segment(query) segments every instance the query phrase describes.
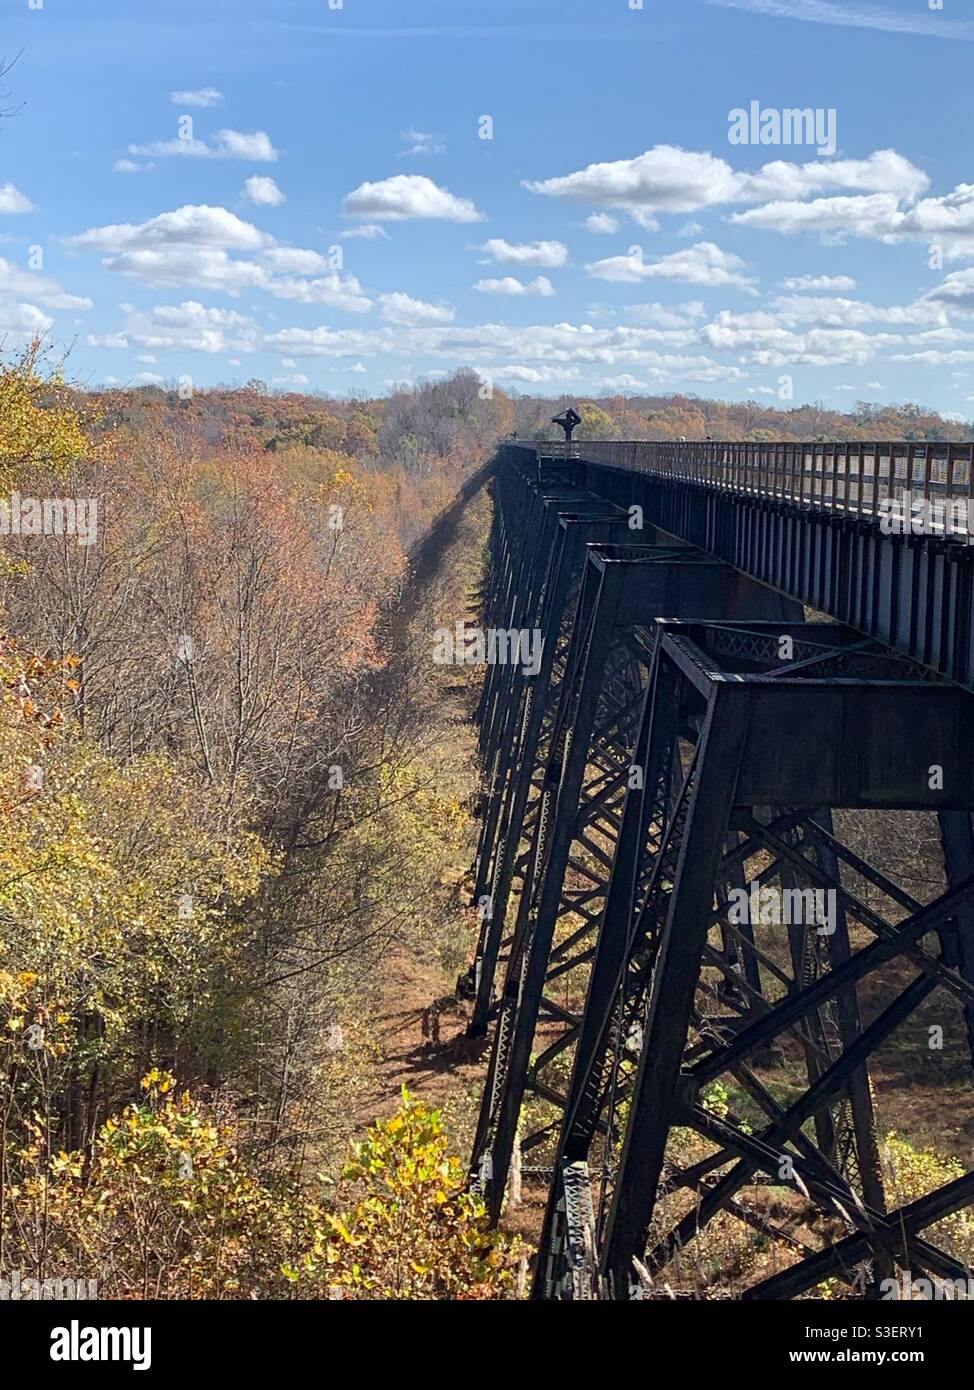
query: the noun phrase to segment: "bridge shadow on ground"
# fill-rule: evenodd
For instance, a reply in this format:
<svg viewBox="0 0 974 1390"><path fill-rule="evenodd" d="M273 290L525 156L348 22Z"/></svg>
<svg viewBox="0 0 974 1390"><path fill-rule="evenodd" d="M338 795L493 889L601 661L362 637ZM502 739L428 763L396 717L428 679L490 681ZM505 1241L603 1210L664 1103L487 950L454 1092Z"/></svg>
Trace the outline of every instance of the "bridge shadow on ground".
<svg viewBox="0 0 974 1390"><path fill-rule="evenodd" d="M430 963L398 957L392 963L385 1005L380 1006L377 1022L381 1057L376 1067L375 1084L363 1098L363 1121L387 1117L399 1108L402 1086L431 1106L440 1107L449 1102L453 1111L462 1095L475 1096L482 1085L487 1039L468 1040L464 1035L469 1018L469 1006L451 993L445 993L443 972ZM454 1132L451 1124L452 1148L465 1156L465 1134Z"/></svg>

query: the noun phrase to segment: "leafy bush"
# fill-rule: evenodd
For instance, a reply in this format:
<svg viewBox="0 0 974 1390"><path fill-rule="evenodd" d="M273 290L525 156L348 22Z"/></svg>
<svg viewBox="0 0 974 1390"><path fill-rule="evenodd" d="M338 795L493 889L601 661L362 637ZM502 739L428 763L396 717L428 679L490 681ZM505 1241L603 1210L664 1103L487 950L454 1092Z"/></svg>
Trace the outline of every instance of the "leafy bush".
<svg viewBox="0 0 974 1390"><path fill-rule="evenodd" d="M479 1197L466 1190L465 1173L459 1158L450 1155L441 1115L414 1098L404 1088L402 1106L393 1119L373 1124L342 1176L354 1186L357 1200L344 1216L327 1218L338 1239L329 1249L330 1283L357 1298L431 1300L454 1299L491 1299L511 1294L517 1262L525 1254L521 1245L488 1228L485 1208Z"/></svg>
<svg viewBox="0 0 974 1390"><path fill-rule="evenodd" d="M449 1154L441 1116L405 1094L397 1116L374 1125L344 1171L355 1197L349 1211L332 1211L283 1173L278 1175L256 1156L243 1154L230 1113L179 1091L171 1074L154 1069L142 1079L140 1098L104 1122L89 1153L54 1151L42 1112L23 1117L17 1134L7 1134L4 1199L0 1206L0 1276L17 1269L24 1277L96 1280L99 1298L162 1299L489 1299L509 1296L522 1246L487 1228L482 1203L465 1191L461 1162Z"/></svg>
<svg viewBox="0 0 974 1390"><path fill-rule="evenodd" d="M963 1176L967 1170L958 1160L932 1151L919 1150L894 1131L886 1135L883 1146L883 1155L888 1203L891 1208L906 1205ZM974 1266L974 1216L970 1209L964 1209L928 1227L924 1234L968 1265Z"/></svg>

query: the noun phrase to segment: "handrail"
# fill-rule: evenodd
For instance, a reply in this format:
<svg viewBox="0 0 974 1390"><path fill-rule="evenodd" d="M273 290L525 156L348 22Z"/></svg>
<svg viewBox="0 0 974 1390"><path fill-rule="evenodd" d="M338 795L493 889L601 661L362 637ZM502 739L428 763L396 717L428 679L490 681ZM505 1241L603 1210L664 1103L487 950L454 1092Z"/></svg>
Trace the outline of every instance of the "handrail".
<svg viewBox="0 0 974 1390"><path fill-rule="evenodd" d="M974 443L851 442L571 441L572 456L605 467L648 473L685 482L880 522L885 531L937 536L971 543L974 539ZM532 440L517 442L534 449L545 459L565 457L563 441Z"/></svg>
<svg viewBox="0 0 974 1390"><path fill-rule="evenodd" d="M530 447L536 447L539 457L552 461L581 459L582 444L579 440L534 440L520 441L514 440L508 441L515 445L520 443Z"/></svg>

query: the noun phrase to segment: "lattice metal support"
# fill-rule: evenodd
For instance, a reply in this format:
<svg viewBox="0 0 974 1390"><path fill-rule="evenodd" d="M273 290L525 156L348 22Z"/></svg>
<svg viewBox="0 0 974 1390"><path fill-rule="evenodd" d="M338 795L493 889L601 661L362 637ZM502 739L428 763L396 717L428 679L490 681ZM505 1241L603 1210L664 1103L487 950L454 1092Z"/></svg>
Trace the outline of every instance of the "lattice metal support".
<svg viewBox="0 0 974 1390"><path fill-rule="evenodd" d="M528 1087L558 1106L562 1097L545 1075L575 1041L578 1020L553 997L553 985L587 964L617 844L652 654L647 628L660 613L716 613L790 617L789 601L698 552L670 548L594 546L589 549L556 716L551 733L508 961L472 1162L473 1173L491 1172L484 1185L488 1207L495 1220L500 1212L521 1104ZM533 1066L530 1057L540 1019L552 1036ZM528 1151L539 1139L530 1134L523 1145Z"/></svg>
<svg viewBox="0 0 974 1390"><path fill-rule="evenodd" d="M816 1284L827 1270L869 1288L862 1269L883 1272L899 1261L951 1278L966 1274L957 1260L919 1234L928 1224L974 1199L974 1181L965 1178L897 1213L886 1213L867 1069L871 1058L936 989L958 1002L969 1027L974 993L970 915L974 907L970 811L974 803L971 696L840 626L661 622L637 752L646 769L644 788L629 794L589 984L538 1260L536 1297L571 1296L560 1174L601 1158L601 1190L593 1204L601 1287L615 1297L628 1297L635 1256L657 1271L690 1245L718 1211L767 1229L740 1194L759 1179L787 1187L850 1235L823 1252L805 1250L795 1267L749 1288L747 1297L790 1297ZM830 808L929 811L940 816L948 878L947 891L926 906L835 834ZM728 910L729 889L745 867L748 881L801 895L832 894L833 912L795 922L740 930ZM812 1062L799 1098L781 1104L758 1076L773 1045ZM666 1147L678 1127L714 1144L710 1158L680 1171ZM762 1118L758 1126L710 1104L708 1087L728 1078ZM856 985L867 979L886 1003L863 1029ZM672 1191L692 1196L691 1209L679 1220L659 1204ZM904 990L882 971L894 959L918 972ZM882 913L863 899L860 883L879 891L886 906ZM674 748L678 748L681 786L675 798L670 785ZM645 1248L653 1216L668 1229ZM938 956L921 944L932 931L941 942ZM794 1239L771 1224L770 1233L794 1248ZM818 1116L814 1141L804 1127Z"/></svg>
<svg viewBox="0 0 974 1390"><path fill-rule="evenodd" d="M459 988L475 1001L467 1036L476 1037L485 1033L494 996L498 961L503 957L507 904L512 885L523 877L551 729L556 714L587 544L631 539L633 531L627 512L566 484L563 465L556 463L541 476L511 467L502 469L497 491L492 548L498 547L500 558L494 569L518 574L530 588L529 597L519 606L509 597L504 605L487 602L487 620L526 622L540 633L540 666L536 673L489 667L480 710L482 759L487 770L481 806L482 824L475 866L473 901L482 921L474 960ZM640 542L666 544L688 549L651 525L643 525L636 534Z"/></svg>
<svg viewBox="0 0 974 1390"><path fill-rule="evenodd" d="M476 1003L467 1035L480 1037L486 1030L493 997L497 965L502 949L508 899L519 861L530 847L530 822L536 810L536 792L560 690L587 544L612 540L627 529L621 513L597 501L567 504L555 499L548 502L547 510L556 516L557 528L536 623L542 639L538 672L515 680L510 698L509 719L491 752L496 776L485 809L478 853L475 901L482 923L473 971Z"/></svg>

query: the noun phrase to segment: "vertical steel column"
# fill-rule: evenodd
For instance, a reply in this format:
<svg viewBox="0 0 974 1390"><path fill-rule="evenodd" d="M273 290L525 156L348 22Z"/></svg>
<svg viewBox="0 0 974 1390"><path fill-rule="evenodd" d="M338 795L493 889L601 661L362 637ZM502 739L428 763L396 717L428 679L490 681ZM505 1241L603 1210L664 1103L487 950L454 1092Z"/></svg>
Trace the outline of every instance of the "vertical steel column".
<svg viewBox="0 0 974 1390"><path fill-rule="evenodd" d="M488 1080L474 1151L474 1172L479 1174L485 1155L490 1158L483 1176L484 1195L492 1221L500 1215L534 1033L534 1025L543 988L560 887L554 875L544 877L539 901L530 907L527 929L512 950L505 982ZM556 799L577 804L602 675L614 635L615 622L622 591L623 575L613 566L602 577L586 631L572 725L555 736L560 745L549 767L545 797L551 815ZM556 817L551 830L550 855L561 863L566 859L572 827ZM535 857L544 856L545 844L539 845ZM544 829L548 817L543 811L539 822Z"/></svg>
<svg viewBox="0 0 974 1390"><path fill-rule="evenodd" d="M627 1298L634 1256L642 1257L655 1204L667 1138L676 1110L680 1072L702 954L712 917L713 887L729 822L749 718L746 694L740 687L726 685L714 687L698 754L699 760L650 995L648 1015L618 1176L606 1227L601 1275L608 1280L614 1298Z"/></svg>

